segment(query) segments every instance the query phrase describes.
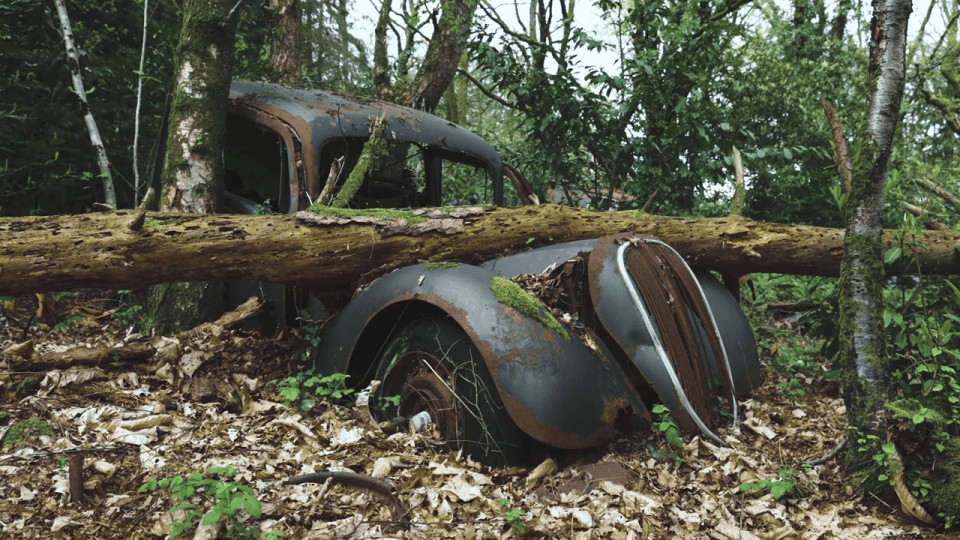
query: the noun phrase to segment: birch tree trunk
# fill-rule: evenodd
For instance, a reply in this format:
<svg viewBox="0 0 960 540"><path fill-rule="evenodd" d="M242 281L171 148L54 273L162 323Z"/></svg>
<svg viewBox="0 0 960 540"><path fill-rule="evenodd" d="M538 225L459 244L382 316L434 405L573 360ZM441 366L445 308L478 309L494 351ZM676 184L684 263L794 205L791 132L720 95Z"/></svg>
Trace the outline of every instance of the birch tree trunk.
<svg viewBox="0 0 960 540"><path fill-rule="evenodd" d="M873 464L873 458L887 438L884 405L890 395L887 381L888 365L882 303L883 272L882 213L887 172L904 89L906 30L912 3L907 0L874 0L871 24L870 58L868 71L869 88L867 123L856 141L851 187L846 207L847 219L840 279L840 358L843 363L843 380L851 445L846 458L854 474L867 476ZM868 483L862 486L869 491L875 487Z"/></svg>
<svg viewBox="0 0 960 540"><path fill-rule="evenodd" d="M81 109L93 148L97 156L105 203L113 207L118 206L108 158L106 154L104 145L94 118L90 110L89 105L81 75L79 60L74 43L72 31L64 0L55 0L57 11L66 49L74 90L80 102Z"/></svg>
<svg viewBox="0 0 960 540"><path fill-rule="evenodd" d="M183 4L183 25L177 49L176 76L169 126L167 149L161 181L160 210L170 212L207 213L216 211L223 193L224 166L222 156L224 147L229 89L231 80L236 29L235 0L185 0ZM149 316L159 332L170 333L195 326L217 314L222 306L222 286L202 283L177 283L152 288L148 301Z"/></svg>

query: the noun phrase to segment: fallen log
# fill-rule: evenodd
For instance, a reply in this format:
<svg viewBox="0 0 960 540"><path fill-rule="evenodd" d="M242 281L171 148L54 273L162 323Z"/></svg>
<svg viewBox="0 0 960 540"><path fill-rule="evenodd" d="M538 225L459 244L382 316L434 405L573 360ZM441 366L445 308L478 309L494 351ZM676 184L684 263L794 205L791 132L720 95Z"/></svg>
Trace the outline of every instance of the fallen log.
<svg viewBox="0 0 960 540"><path fill-rule="evenodd" d="M63 351L38 354L32 349L32 340L11 347L3 351L4 355L20 356L24 361L16 363L16 371L43 371L53 369L64 369L80 366L94 366L103 367L117 365L128 366L132 363L141 363L151 358L156 350L148 343L138 341L115 347L75 347Z"/></svg>
<svg viewBox="0 0 960 540"><path fill-rule="evenodd" d="M116 346L86 347L75 347L62 351L39 354L34 348L33 340L25 342L13 345L2 351L1 356L20 357L15 366L18 371L41 371L53 369L64 369L81 366L109 367L127 369L133 364L140 364L152 359L157 350L148 341L134 341ZM176 337L183 342L197 341L214 335L218 340L223 331L239 328L246 320L265 311L269 306L269 302L262 301L255 297L252 297L232 311L223 314L217 321L204 323L190 330L179 333Z"/></svg>
<svg viewBox="0 0 960 540"><path fill-rule="evenodd" d="M514 208L466 208L420 211L420 218L404 212L388 217L337 218L307 214L266 216L148 213L145 226L135 232L127 226L137 215L132 210L98 214L0 218L0 296L88 287L113 289L138 288L171 281L261 280L308 286L318 289L341 289L358 281L363 275L375 276L411 262L449 260L474 263L528 248L622 232L653 234L670 244L693 265L735 276L758 272L830 276L838 275L844 230L757 222L739 217L701 219L651 216L627 212L601 212L549 205ZM925 274L960 274L960 232L928 231L919 239L928 249L915 255ZM886 268L888 275L917 271L900 263ZM897 244L895 230L884 233L886 248Z"/></svg>

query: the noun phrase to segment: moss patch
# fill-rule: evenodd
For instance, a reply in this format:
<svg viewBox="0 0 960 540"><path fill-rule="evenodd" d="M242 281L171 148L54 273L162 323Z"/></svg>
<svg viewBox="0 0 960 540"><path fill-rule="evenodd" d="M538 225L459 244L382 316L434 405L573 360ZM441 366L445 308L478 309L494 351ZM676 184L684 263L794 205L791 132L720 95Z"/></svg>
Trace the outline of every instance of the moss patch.
<svg viewBox="0 0 960 540"><path fill-rule="evenodd" d="M46 422L35 417L21 421L11 427L4 435L2 441L0 441L0 447L4 448L16 445L23 441L25 436L39 436L43 435L52 436L53 432L51 426Z"/></svg>
<svg viewBox="0 0 960 540"><path fill-rule="evenodd" d="M367 217L386 220L397 220L402 219L406 221L407 225L412 225L426 221L429 219L408 210L401 210L385 208L356 209L342 208L337 208L324 205L318 202L314 204L306 211L316 215L323 215L346 219L354 219L358 217Z"/></svg>
<svg viewBox="0 0 960 540"><path fill-rule="evenodd" d="M458 267L462 263L452 262L434 262L426 265L425 269L429 271L436 270L441 270Z"/></svg>
<svg viewBox="0 0 960 540"><path fill-rule="evenodd" d="M524 315L539 322L548 328L555 331L564 341L570 341L570 334L543 305L539 300L512 281L501 277L493 277L491 289L497 301L516 309Z"/></svg>
<svg viewBox="0 0 960 540"><path fill-rule="evenodd" d="M955 525L960 517L960 439L954 438L947 441L939 465L933 472L930 479L931 483L931 509L942 519Z"/></svg>

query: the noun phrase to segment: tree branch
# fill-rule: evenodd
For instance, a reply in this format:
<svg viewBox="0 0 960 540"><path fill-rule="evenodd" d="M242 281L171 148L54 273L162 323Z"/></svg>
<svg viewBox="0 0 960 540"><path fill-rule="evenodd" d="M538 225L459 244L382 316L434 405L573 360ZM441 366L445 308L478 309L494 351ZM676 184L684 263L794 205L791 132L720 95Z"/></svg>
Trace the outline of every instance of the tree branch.
<svg viewBox="0 0 960 540"><path fill-rule="evenodd" d="M830 102L826 98L822 98L821 103L826 115L831 129L834 146L834 159L838 172L842 179L845 194L850 192L850 184L852 176L852 167L847 144L843 131L843 128L837 113Z"/></svg>
<svg viewBox="0 0 960 540"><path fill-rule="evenodd" d="M456 71L468 80L482 93L489 98L506 107L513 110L522 110L516 104L508 102L503 98L495 94L487 88L478 80L465 70L459 69Z"/></svg>

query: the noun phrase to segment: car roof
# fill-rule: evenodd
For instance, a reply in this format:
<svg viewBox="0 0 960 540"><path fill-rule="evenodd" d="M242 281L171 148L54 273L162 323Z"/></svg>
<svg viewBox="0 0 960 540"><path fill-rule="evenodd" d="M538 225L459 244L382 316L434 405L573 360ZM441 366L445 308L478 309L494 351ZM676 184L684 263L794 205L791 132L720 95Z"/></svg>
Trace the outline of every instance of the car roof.
<svg viewBox="0 0 960 540"><path fill-rule="evenodd" d="M435 145L448 151L464 153L487 163L495 172L502 168L500 154L483 138L456 124L429 113L390 103L319 90L293 89L270 83L236 81L231 84L230 97L232 101L261 109L264 105L306 122L313 133L305 134L317 150L326 142L344 137L369 137L369 125L373 119L382 116L388 123L383 137L388 140L399 140L428 145Z"/></svg>

